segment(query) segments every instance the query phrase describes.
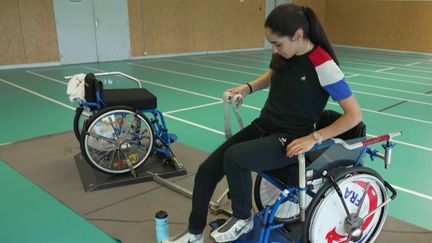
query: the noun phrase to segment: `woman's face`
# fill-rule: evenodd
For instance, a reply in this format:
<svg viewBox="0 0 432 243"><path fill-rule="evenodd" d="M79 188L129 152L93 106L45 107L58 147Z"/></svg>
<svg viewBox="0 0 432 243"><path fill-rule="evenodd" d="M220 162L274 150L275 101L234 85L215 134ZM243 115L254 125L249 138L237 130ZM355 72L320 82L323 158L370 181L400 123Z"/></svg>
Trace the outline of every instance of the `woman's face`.
<svg viewBox="0 0 432 243"><path fill-rule="evenodd" d="M265 28L265 33L267 41L271 43L272 47L272 51L274 54L278 54L286 59L290 58L298 53L301 46L300 36L299 35L297 30L296 35L295 33L294 37L281 36L275 33L269 28Z"/></svg>

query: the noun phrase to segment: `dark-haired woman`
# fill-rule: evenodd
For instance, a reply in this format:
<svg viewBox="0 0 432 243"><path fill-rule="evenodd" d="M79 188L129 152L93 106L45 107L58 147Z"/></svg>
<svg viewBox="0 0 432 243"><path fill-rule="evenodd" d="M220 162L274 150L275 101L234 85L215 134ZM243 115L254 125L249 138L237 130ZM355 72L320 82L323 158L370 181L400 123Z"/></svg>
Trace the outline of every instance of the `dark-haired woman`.
<svg viewBox="0 0 432 243"><path fill-rule="evenodd" d="M273 54L269 70L251 82L228 90L233 94L240 93L244 96L270 86L270 92L259 117L220 146L201 164L196 175L188 231L166 242L203 242L202 233L206 224L209 203L217 183L226 175L231 196L233 215L225 224L211 233L211 237L217 242L227 242L236 240L240 235L247 233L253 228L252 210L252 186L251 171L263 171L275 169L298 163L296 155L307 151L321 141L338 135L357 125L362 119L361 111L338 65L337 58L316 15L311 8L288 4L277 6L265 20L265 36L272 45ZM332 124L318 131L315 130L315 125L330 96L339 104L344 114Z"/></svg>

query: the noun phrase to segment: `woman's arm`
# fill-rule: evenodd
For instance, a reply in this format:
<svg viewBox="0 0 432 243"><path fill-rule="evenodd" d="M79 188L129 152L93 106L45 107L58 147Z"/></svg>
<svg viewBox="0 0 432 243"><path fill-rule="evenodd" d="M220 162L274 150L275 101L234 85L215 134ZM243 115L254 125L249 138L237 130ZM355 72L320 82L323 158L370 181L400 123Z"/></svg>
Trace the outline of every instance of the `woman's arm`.
<svg viewBox="0 0 432 243"><path fill-rule="evenodd" d="M339 101L339 105L340 105L344 112L342 116L334 122L328 126L317 131L321 134L323 140L329 139L345 132L352 128L362 121L362 116L360 108L354 96L353 95L343 100Z"/></svg>
<svg viewBox="0 0 432 243"><path fill-rule="evenodd" d="M266 72L257 77L256 79L249 82L248 82L251 87L253 92L266 88L270 85L271 75L272 77L273 72L274 71L270 70ZM248 85L244 84L237 87L228 89L227 91L236 94L240 93L244 96L250 94L250 89Z"/></svg>
<svg viewBox="0 0 432 243"><path fill-rule="evenodd" d="M362 120L362 116L360 108L354 96L352 95L347 98L340 101L339 100L339 104L344 111L343 115L330 125L317 131L321 136L323 140L329 139L345 132L357 125ZM311 149L316 143L313 133L308 135L294 140L287 146L286 151L287 156L291 157L307 151Z"/></svg>

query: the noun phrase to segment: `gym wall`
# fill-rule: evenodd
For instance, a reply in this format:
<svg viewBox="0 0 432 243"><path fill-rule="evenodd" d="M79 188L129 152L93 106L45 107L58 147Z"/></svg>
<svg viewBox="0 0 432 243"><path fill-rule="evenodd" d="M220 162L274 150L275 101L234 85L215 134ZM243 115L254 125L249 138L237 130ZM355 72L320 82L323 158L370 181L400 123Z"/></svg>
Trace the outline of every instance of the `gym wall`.
<svg viewBox="0 0 432 243"><path fill-rule="evenodd" d="M0 65L52 62L59 61L57 41L56 30L54 19L52 0L0 0Z"/></svg>
<svg viewBox="0 0 432 243"><path fill-rule="evenodd" d="M432 1L406 1L338 0L295 0L294 2L298 4L307 5L317 9L317 13L322 20L331 43L347 45L409 51L427 52L432 53L432 19Z"/></svg>
<svg viewBox="0 0 432 243"><path fill-rule="evenodd" d="M128 0L131 47L132 57L177 53L263 47L263 28L265 9L265 0L257 0L192 0ZM359 46L411 51L432 52L432 1L376 1L346 0L293 0L294 3L312 6L320 18L332 43ZM50 62L60 62L52 0L0 0L0 65L26 64Z"/></svg>
<svg viewBox="0 0 432 243"><path fill-rule="evenodd" d="M131 47L131 57L139 57L147 55L153 55L247 48L262 48L264 41L264 26L265 4L264 0L245 0L241 2L237 0L128 0ZM18 0L12 1L0 0L0 61L0 65L24 64L50 62L60 62L53 6L52 0Z"/></svg>
<svg viewBox="0 0 432 243"><path fill-rule="evenodd" d="M246 48L262 48L264 41L264 26L265 0L246 0L242 2L235 0L129 0L129 11L132 48L132 56L139 56L203 51L224 50Z"/></svg>

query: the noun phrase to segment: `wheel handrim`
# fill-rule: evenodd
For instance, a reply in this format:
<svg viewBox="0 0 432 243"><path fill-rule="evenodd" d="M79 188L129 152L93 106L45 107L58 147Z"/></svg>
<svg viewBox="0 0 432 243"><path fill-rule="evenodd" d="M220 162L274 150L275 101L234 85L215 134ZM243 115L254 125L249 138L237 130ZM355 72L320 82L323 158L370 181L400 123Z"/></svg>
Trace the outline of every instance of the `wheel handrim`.
<svg viewBox="0 0 432 243"><path fill-rule="evenodd" d="M309 232L309 237L310 241L315 243L342 242L352 242L347 238L354 233L361 236L354 242L372 242L377 236L383 225L385 217L387 213L387 206L383 207L362 222L361 226L351 229L351 232L347 232L347 216L344 210L341 202L335 190L333 190L326 194L324 199L318 205L314 211ZM356 212L359 206L359 202L367 183L370 183L364 202L359 214L359 219L365 216L370 212L383 203L386 199L385 188L382 182L374 176L366 174L360 174L342 180L338 183L345 201L350 212ZM356 238L351 236L352 241Z"/></svg>
<svg viewBox="0 0 432 243"><path fill-rule="evenodd" d="M136 168L146 161L152 149L153 143L153 132L145 118L129 110L113 110L98 117L89 125L84 142L85 142L85 150L90 160L95 166L103 171L110 173L124 173L130 170L128 163L132 164L132 168Z"/></svg>

